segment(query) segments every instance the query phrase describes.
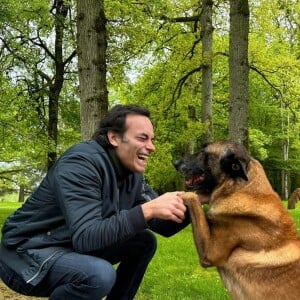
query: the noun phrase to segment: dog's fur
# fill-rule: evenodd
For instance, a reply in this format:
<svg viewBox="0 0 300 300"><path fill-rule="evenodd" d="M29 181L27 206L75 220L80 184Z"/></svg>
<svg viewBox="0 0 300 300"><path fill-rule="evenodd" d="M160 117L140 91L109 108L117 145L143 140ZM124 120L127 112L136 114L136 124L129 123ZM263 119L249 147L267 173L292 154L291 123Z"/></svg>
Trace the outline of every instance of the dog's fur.
<svg viewBox="0 0 300 300"><path fill-rule="evenodd" d="M188 190L192 190L196 192L187 192L182 196L190 212L195 243L202 267L216 266L224 284L233 299L242 300L273 300L278 299L296 300L300 299L300 241L294 221L271 186L260 163L249 155L244 147L232 142L216 142L207 145L197 154L182 159L174 164L176 169L186 177L186 186ZM209 199L209 209L205 214L200 201L202 199Z"/></svg>

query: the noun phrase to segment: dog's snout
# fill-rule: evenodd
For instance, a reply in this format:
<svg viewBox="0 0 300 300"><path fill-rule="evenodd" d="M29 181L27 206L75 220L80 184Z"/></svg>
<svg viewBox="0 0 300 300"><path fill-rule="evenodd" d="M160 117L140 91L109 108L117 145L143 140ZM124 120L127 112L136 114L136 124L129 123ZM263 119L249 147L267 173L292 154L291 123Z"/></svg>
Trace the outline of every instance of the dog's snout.
<svg viewBox="0 0 300 300"><path fill-rule="evenodd" d="M173 161L173 165L177 171L178 169L179 171L181 164L182 166L182 161L180 158L178 161L177 159L174 163Z"/></svg>

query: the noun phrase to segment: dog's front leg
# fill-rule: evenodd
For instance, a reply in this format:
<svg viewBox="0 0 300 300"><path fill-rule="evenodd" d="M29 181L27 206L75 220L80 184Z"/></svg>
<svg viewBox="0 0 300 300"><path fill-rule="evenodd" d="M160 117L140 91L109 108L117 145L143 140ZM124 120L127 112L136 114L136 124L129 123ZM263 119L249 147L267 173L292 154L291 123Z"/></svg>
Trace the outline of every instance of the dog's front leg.
<svg viewBox="0 0 300 300"><path fill-rule="evenodd" d="M196 193L186 192L181 196L184 202L188 207L190 214L192 225L194 239L196 246L197 251L199 256L201 265L204 267L208 267L212 265L206 258L206 255L208 250L207 248L210 242L210 231L205 214L200 202L199 197Z"/></svg>

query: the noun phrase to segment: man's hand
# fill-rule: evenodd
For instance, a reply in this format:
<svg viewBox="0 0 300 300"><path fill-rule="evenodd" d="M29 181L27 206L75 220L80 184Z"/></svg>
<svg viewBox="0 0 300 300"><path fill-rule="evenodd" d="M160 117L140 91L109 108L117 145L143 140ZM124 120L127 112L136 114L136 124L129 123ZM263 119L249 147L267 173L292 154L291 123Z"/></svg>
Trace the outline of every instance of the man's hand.
<svg viewBox="0 0 300 300"><path fill-rule="evenodd" d="M180 196L185 192L178 191L174 192L168 192L148 202L141 205L144 216L147 221L154 218L158 218L162 219L176 221L174 222L180 223L184 220L185 216L186 208L181 197Z"/></svg>

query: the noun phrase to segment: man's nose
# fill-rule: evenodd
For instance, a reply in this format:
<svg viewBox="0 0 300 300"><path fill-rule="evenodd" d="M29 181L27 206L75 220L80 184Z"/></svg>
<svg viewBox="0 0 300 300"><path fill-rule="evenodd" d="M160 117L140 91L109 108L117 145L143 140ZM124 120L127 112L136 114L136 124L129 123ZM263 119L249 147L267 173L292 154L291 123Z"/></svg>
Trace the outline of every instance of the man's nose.
<svg viewBox="0 0 300 300"><path fill-rule="evenodd" d="M157 149L156 148L152 141L150 141L152 140L148 141L147 146L146 144L147 149L151 151L152 152L153 152Z"/></svg>

